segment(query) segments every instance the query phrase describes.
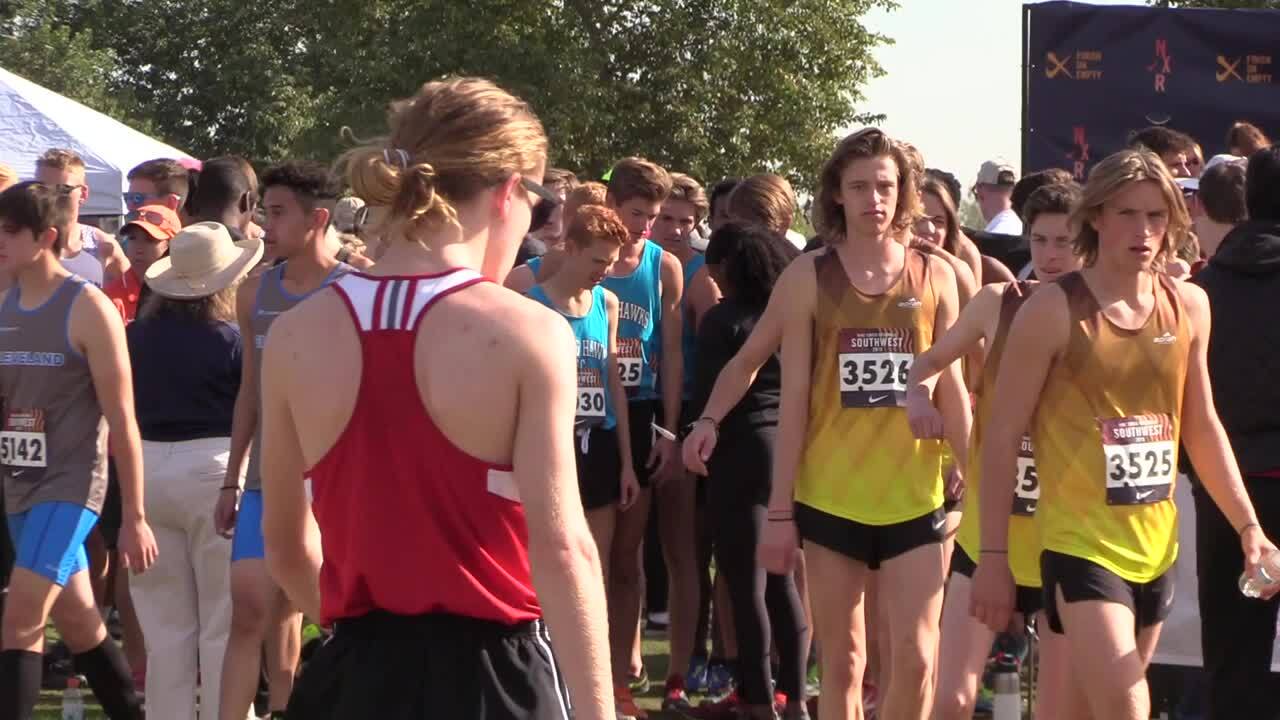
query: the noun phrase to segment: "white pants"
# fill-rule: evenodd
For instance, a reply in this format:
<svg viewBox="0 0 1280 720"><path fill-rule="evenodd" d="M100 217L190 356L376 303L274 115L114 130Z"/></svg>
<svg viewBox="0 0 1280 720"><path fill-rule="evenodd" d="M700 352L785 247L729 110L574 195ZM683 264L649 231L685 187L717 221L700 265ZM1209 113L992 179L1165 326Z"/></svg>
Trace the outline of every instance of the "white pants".
<svg viewBox="0 0 1280 720"><path fill-rule="evenodd" d="M213 513L229 460L229 437L170 443L143 441L145 511L158 545L158 559L148 572L131 577L130 590L145 638L147 653L146 707L148 716L160 720L197 718L197 681L201 685L199 717L203 720L217 720L223 658L230 628L231 608L229 569L231 542L215 533Z"/></svg>

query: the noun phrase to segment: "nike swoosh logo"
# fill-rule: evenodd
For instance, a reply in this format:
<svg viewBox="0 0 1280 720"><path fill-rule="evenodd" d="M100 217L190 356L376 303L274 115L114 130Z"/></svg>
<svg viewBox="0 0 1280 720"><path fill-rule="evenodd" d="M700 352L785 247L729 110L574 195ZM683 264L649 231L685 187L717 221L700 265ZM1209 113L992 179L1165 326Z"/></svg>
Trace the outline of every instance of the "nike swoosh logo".
<svg viewBox="0 0 1280 720"><path fill-rule="evenodd" d="M1152 495L1156 491L1152 490L1144 492L1139 492L1135 495L1137 500L1143 500Z"/></svg>
<svg viewBox="0 0 1280 720"><path fill-rule="evenodd" d="M933 523L933 530L937 531L941 529L945 526L946 522L946 518L944 517Z"/></svg>
<svg viewBox="0 0 1280 720"><path fill-rule="evenodd" d="M1029 514L1034 514L1037 508L1037 504L1033 503L1026 506L1026 512Z"/></svg>
<svg viewBox="0 0 1280 720"><path fill-rule="evenodd" d="M888 398L888 395L882 395L878 396L872 396L868 399L870 404L875 404L884 400Z"/></svg>

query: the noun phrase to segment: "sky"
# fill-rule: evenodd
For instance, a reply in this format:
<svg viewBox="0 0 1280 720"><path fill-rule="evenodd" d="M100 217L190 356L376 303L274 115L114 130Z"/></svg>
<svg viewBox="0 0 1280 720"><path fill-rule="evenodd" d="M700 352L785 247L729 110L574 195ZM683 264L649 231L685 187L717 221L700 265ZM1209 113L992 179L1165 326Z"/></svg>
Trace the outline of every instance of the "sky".
<svg viewBox="0 0 1280 720"><path fill-rule="evenodd" d="M865 27L895 39L895 45L878 47L875 56L887 74L870 82L864 89L865 101L856 108L859 112L882 113L888 117L882 126L890 135L909 140L921 150L928 166L941 168L956 174L967 188L972 183L983 160L1001 158L1018 168L1020 161L1022 0L898 0L899 8L893 11L875 10L864 18ZM1089 0L1093 5L1143 5L1145 0Z"/></svg>

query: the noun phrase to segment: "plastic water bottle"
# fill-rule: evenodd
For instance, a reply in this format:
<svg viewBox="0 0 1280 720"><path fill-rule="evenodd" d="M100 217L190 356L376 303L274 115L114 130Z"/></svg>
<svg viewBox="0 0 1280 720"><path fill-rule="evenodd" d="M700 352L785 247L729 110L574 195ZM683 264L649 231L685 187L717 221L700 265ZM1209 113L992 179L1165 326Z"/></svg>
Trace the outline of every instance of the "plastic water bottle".
<svg viewBox="0 0 1280 720"><path fill-rule="evenodd" d="M63 693L62 699L61 716L62 720L84 720L84 704L81 687L81 681L79 677L70 677L67 682L67 687Z"/></svg>
<svg viewBox="0 0 1280 720"><path fill-rule="evenodd" d="M1255 572L1251 575L1247 571L1240 576L1239 587L1243 595L1250 598L1260 598L1268 590L1280 582L1280 552L1272 552L1263 558Z"/></svg>
<svg viewBox="0 0 1280 720"><path fill-rule="evenodd" d="M992 686L994 691L992 720L1022 720L1022 708L1021 679L1016 661L1002 659L995 667L992 676Z"/></svg>

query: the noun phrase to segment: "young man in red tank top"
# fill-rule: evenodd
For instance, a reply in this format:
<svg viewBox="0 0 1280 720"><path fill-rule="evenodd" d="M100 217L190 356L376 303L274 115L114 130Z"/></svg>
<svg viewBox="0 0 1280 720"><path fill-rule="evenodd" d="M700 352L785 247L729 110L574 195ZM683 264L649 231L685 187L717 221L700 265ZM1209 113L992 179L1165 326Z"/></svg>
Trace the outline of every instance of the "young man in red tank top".
<svg viewBox="0 0 1280 720"><path fill-rule="evenodd" d="M336 628L294 689L287 718L567 718L570 701L577 720L613 718L604 595L599 559L579 502L573 446L576 363L572 331L556 312L500 287L539 200L555 197L540 186L548 145L540 123L525 104L485 80L457 78L425 84L412 101L394 104L389 143L357 148L344 159L357 196L391 195L388 249L370 275L350 274L278 317L268 335L263 357L264 531L268 568L298 608ZM552 658L548 640L553 634L559 662Z"/></svg>

